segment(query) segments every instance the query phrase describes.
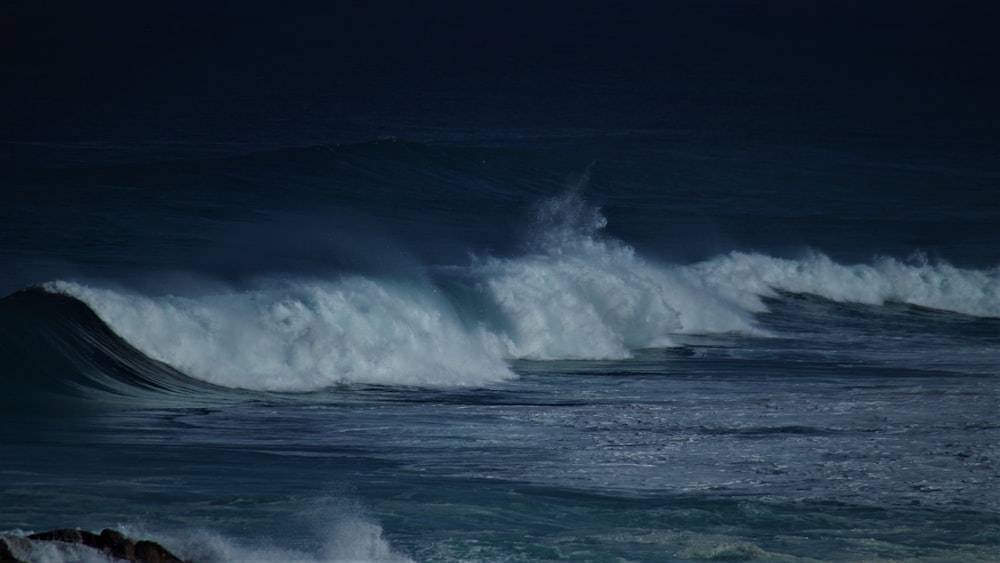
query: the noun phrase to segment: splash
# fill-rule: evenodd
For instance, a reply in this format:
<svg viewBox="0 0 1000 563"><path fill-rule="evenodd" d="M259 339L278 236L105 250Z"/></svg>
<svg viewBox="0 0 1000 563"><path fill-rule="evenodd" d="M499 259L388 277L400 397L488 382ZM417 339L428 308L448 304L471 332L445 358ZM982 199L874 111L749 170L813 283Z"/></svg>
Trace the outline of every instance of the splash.
<svg viewBox="0 0 1000 563"><path fill-rule="evenodd" d="M628 357L632 349L673 346L671 335L735 332L760 333L747 313L717 294L703 291L677 267L657 264L639 257L633 248L613 238L601 236L607 221L598 208L588 205L575 193L544 201L537 212L533 238L526 245L534 252L512 259L490 259L477 266L481 289L500 310L510 357L540 359L612 359Z"/></svg>
<svg viewBox="0 0 1000 563"><path fill-rule="evenodd" d="M273 391L311 391L344 383L432 386L483 386L515 377L507 362L513 359L623 359L637 349L674 346L676 335L735 333L767 337L753 316L766 310L764 299L780 292L807 293L838 301L877 305L899 302L975 316L1000 317L1000 270L965 270L946 264L880 258L870 265L841 265L821 253L795 260L737 251L691 265L661 264L641 256L630 246L602 232L608 222L600 210L573 193L541 202L521 256L476 258L470 266L436 271L435 276L407 282L358 276L327 280L277 280L252 291L223 291L195 298L139 295L67 282L49 283L45 289L74 296L88 304L115 332L144 353L198 379L226 387Z"/></svg>
<svg viewBox="0 0 1000 563"><path fill-rule="evenodd" d="M395 549L385 536L382 526L369 516L355 513L348 509L341 514L330 516L331 521L322 526L317 526L317 549L309 551L262 544L258 540L253 542L239 541L216 532L202 528L161 532L134 525L122 527L133 537L153 537L185 560L211 563L240 563L248 561L296 561L306 563L320 563L346 561L359 561L385 563L412 563L413 559Z"/></svg>
<svg viewBox="0 0 1000 563"><path fill-rule="evenodd" d="M482 385L514 377L502 358L501 349L495 336L480 328L464 326L446 304L425 290L361 278L350 278L329 282L284 282L268 289L207 295L199 298L151 297L63 282L49 284L48 290L69 294L87 302L105 323L148 356L169 364L191 376L226 387L274 391L309 391L343 383L442 386Z"/></svg>

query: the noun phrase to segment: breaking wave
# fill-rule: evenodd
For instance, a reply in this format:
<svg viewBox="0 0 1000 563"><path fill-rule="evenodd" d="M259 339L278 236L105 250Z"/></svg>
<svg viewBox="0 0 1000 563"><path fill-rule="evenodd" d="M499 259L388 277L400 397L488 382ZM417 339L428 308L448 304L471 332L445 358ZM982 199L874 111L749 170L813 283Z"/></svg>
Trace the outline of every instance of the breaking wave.
<svg viewBox="0 0 1000 563"><path fill-rule="evenodd" d="M306 392L346 383L425 386L484 386L515 377L508 361L515 359L622 359L642 348L674 346L676 335L735 333L767 337L753 316L767 309L763 299L784 292L813 294L831 300L875 305L896 302L976 316L1000 317L1000 270L964 270L945 264L882 258L869 265L842 265L819 253L798 260L735 251L692 265L663 264L645 258L624 242L604 235L605 216L573 193L542 203L522 253L511 257L477 257L467 266L434 269L417 281L356 276L327 279L272 279L248 290L216 291L196 296L148 295L63 281L47 283L43 290L81 301L118 336L153 361L211 385L249 390Z"/></svg>

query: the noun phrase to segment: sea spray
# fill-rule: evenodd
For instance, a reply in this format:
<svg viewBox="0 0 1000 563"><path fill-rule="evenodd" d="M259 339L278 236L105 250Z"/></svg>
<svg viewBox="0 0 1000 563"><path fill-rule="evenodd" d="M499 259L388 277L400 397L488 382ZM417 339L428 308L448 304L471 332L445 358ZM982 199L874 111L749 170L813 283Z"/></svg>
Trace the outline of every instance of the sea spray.
<svg viewBox="0 0 1000 563"><path fill-rule="evenodd" d="M750 311L764 311L760 296L774 296L776 290L794 293L812 294L835 301L877 305L895 302L983 317L1000 317L1000 267L984 270L960 269L944 262L932 264L919 258L907 262L888 257L879 257L871 264L842 265L823 254L815 253L800 259L778 258L757 253L731 252L685 268L687 278L730 299Z"/></svg>
<svg viewBox="0 0 1000 563"><path fill-rule="evenodd" d="M536 222L525 245L529 253L515 258L485 260L478 266L481 288L502 310L512 348L508 354L513 357L539 359L611 359L628 357L633 349L672 346L671 335L737 332L761 334L745 311L710 292L705 291L680 274L677 267L657 264L638 255L631 246L601 233L608 222L600 209L585 202L576 192L543 201L538 207L535 216Z"/></svg>
<svg viewBox="0 0 1000 563"><path fill-rule="evenodd" d="M470 266L435 269L430 279L407 280L352 276L323 280L275 279L248 291L219 291L195 297L151 296L58 281L45 285L48 291L68 294L84 301L118 334L147 355L196 378L226 387L273 391L306 392L344 383L431 386L482 386L515 377L507 362L513 359L624 359L637 349L674 346L676 335L735 333L767 337L753 315L768 310L762 298L777 296L777 292L806 293L837 301L877 305L896 302L984 317L1000 317L1000 270L965 270L946 264L880 258L870 265L841 265L819 252L800 259L779 258L756 253L732 252L690 265L661 264L640 256L630 245L602 233L608 220L575 192L540 202L519 256L474 258Z"/></svg>
<svg viewBox="0 0 1000 563"><path fill-rule="evenodd" d="M251 291L212 294L194 298L170 296L153 297L63 282L48 284L47 289L77 297L90 305L104 322L146 354L199 379L227 387L275 391L310 391L342 383L371 383L395 385L480 385L512 377L495 336L481 329L463 325L450 310L426 291L363 278L347 278L328 282L287 281Z"/></svg>
<svg viewBox="0 0 1000 563"><path fill-rule="evenodd" d="M382 526L366 515L345 513L331 517L332 521L326 524L317 526L317 549L310 550L282 548L262 543L263 537L252 543L238 541L217 532L202 528L159 531L140 525L122 526L133 535L153 537L172 548L185 560L209 563L240 563L248 561L291 561L314 563L346 561L359 561L389 563L410 563L414 560L394 549L390 542L385 538Z"/></svg>

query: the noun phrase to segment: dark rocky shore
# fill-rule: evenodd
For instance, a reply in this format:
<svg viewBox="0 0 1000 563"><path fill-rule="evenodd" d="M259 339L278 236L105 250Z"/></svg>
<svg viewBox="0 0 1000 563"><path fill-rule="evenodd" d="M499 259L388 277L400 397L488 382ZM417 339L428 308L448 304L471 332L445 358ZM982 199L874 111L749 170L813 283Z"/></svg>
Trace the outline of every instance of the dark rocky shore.
<svg viewBox="0 0 1000 563"><path fill-rule="evenodd" d="M0 536L0 561L9 562L32 563L31 554L39 542L47 542L69 550L74 546L81 546L98 551L108 557L135 563L184 563L181 559L159 544L145 540L134 541L116 530L105 529L99 534L81 530L63 529L29 535L25 537L11 536Z"/></svg>

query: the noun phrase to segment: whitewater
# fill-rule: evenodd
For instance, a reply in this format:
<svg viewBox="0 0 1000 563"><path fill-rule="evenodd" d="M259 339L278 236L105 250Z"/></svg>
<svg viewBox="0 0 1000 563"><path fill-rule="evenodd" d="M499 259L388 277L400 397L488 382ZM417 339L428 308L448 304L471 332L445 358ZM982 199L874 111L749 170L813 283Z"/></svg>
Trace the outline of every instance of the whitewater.
<svg viewBox="0 0 1000 563"><path fill-rule="evenodd" d="M480 386L514 377L510 360L610 360L631 358L637 349L678 346L678 336L736 334L766 338L773 335L753 318L768 310L764 300L785 293L812 295L836 302L882 306L897 303L979 317L1000 317L1000 270L963 270L949 265L881 258L870 265L840 265L818 252L800 259L777 258L757 253L734 252L689 265L663 264L644 259L625 243L600 233L607 219L574 193L541 203L545 224L532 226L531 253L509 258L476 258L471 265L440 267L426 279L406 280L346 276L330 280L265 279L256 289L194 296L150 296L62 281L45 284L45 290L80 298L119 335L150 357L201 380L225 387L267 391L306 392L346 383L447 386Z"/></svg>

